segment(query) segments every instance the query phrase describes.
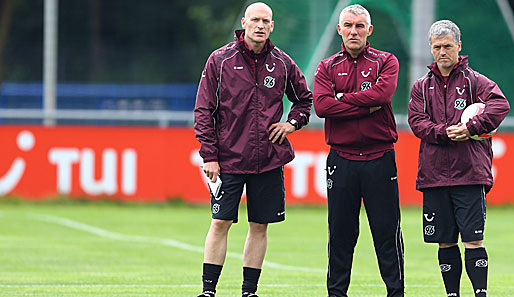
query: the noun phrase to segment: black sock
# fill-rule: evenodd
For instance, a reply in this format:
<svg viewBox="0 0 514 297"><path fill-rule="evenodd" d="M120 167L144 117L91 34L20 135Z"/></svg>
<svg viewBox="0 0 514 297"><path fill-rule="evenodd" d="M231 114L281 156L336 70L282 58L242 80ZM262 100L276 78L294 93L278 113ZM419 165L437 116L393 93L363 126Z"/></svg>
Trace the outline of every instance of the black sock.
<svg viewBox="0 0 514 297"><path fill-rule="evenodd" d="M203 273L202 277L203 285L203 292L207 292L212 293L213 297L216 291L216 286L223 267L222 265L211 264L207 263L203 263Z"/></svg>
<svg viewBox="0 0 514 297"><path fill-rule="evenodd" d="M476 297L485 297L487 293L487 284L488 262L488 257L485 248L476 248L474 249L465 249L465 263L466 269L468 276L471 281Z"/></svg>
<svg viewBox="0 0 514 297"><path fill-rule="evenodd" d="M243 294L246 293L255 293L257 290L257 286L261 271L261 269L252 268L248 267L243 267L243 281L242 290Z"/></svg>
<svg viewBox="0 0 514 297"><path fill-rule="evenodd" d="M462 261L460 251L458 246L454 246L447 248L439 248L438 255L441 273L446 290L448 296L460 296L460 282L462 270Z"/></svg>

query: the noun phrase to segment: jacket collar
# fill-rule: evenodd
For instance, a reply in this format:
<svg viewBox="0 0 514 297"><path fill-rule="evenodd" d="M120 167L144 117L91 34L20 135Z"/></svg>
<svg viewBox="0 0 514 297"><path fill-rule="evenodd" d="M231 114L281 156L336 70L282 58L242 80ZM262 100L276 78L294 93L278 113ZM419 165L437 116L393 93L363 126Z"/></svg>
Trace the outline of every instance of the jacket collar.
<svg viewBox="0 0 514 297"><path fill-rule="evenodd" d="M365 51L367 53L369 49L370 45L369 41L366 41L366 44L363 50L359 54L357 58L361 57ZM343 54L347 54L348 56L352 58L351 54L347 51L344 45L344 43L341 43L341 49Z"/></svg>
<svg viewBox="0 0 514 297"><path fill-rule="evenodd" d="M451 76L451 72L452 74L454 70L460 67L467 68L468 66L468 56L460 56L458 57L458 61L454 66L454 67L450 73ZM437 65L436 61L435 61L431 64L427 66L433 74L437 76L442 77L442 75Z"/></svg>
<svg viewBox="0 0 514 297"><path fill-rule="evenodd" d="M274 47L274 46L270 39L268 38L261 53L257 54L252 50L248 47L244 39L245 30L244 29L242 30L236 30L234 33L234 40L241 51L246 52L253 56L258 55L256 56L264 55L271 51Z"/></svg>

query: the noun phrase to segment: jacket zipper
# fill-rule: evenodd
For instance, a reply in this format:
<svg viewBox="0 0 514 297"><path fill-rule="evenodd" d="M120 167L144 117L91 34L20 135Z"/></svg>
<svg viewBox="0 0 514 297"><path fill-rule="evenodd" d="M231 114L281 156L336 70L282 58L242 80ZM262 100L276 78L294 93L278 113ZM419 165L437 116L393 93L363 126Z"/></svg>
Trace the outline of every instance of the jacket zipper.
<svg viewBox="0 0 514 297"><path fill-rule="evenodd" d="M359 148L359 155L361 156L363 155L362 150L363 143L362 139L362 135L360 129L360 119L357 119L357 131L359 136L360 144L361 144ZM358 88L357 77L357 59L354 59L354 72L355 76L354 85L354 89L357 93Z"/></svg>
<svg viewBox="0 0 514 297"><path fill-rule="evenodd" d="M445 121L445 125L448 126L447 111L446 112L447 106L446 107L447 103L447 85L445 82L444 87L444 97L443 95L444 101L444 109Z"/></svg>
<svg viewBox="0 0 514 297"><path fill-rule="evenodd" d="M444 108L445 124L446 128L448 126L447 109L447 84L444 80L444 78L443 77L444 89L444 94L443 98L444 102ZM450 157L447 149L446 158L447 156L447 160L446 164L448 164L447 169L447 178L450 179L450 162L449 164ZM449 82L449 76L448 78L448 84Z"/></svg>
<svg viewBox="0 0 514 297"><path fill-rule="evenodd" d="M256 111L256 131L257 139L256 137L257 145L257 173L260 173L260 147L261 147L259 143L259 131L258 126L260 122L259 117L259 108L257 108ZM256 104L259 104L258 95L258 77L257 72L258 64L258 60L259 59L255 58L255 66L254 71L255 83L255 87L256 89L255 94Z"/></svg>

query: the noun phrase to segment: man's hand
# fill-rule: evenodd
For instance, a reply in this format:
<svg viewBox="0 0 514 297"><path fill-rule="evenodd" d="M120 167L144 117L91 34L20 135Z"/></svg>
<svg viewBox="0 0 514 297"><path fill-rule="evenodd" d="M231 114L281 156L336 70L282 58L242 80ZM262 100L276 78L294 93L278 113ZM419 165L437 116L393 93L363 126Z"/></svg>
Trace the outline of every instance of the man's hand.
<svg viewBox="0 0 514 297"><path fill-rule="evenodd" d="M453 141L465 141L469 139L470 135L470 134L465 124L459 123L460 124L449 126L446 130L447 136Z"/></svg>
<svg viewBox="0 0 514 297"><path fill-rule="evenodd" d="M375 112L376 111L380 110L382 107L383 106L377 106L373 107L370 107L370 114Z"/></svg>
<svg viewBox="0 0 514 297"><path fill-rule="evenodd" d="M274 144L278 139L281 145L287 135L288 134L293 132L296 130L294 126L288 122L284 123L275 123L270 126L269 129L270 133L269 138Z"/></svg>
<svg viewBox="0 0 514 297"><path fill-rule="evenodd" d="M215 182L220 172L220 170L219 163L216 161L212 161L214 162L208 162L203 165L203 170L207 177L213 182Z"/></svg>

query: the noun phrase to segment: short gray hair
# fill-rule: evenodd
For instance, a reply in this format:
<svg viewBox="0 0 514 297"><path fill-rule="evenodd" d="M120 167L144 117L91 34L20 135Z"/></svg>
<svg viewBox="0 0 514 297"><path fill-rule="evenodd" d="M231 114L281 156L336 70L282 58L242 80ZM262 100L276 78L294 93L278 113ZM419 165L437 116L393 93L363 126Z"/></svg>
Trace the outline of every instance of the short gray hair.
<svg viewBox="0 0 514 297"><path fill-rule="evenodd" d="M459 45L460 39L460 35L461 35L459 27L453 22L449 20L439 20L431 25L431 26L428 33L429 42L430 46L432 43L432 38L437 38L445 36L451 34L455 43Z"/></svg>
<svg viewBox="0 0 514 297"><path fill-rule="evenodd" d="M346 7L341 11L339 18L339 23L341 23L341 22L345 13L350 12L355 15L365 15L368 27L371 26L371 17L368 11L362 6L358 4L354 4Z"/></svg>

